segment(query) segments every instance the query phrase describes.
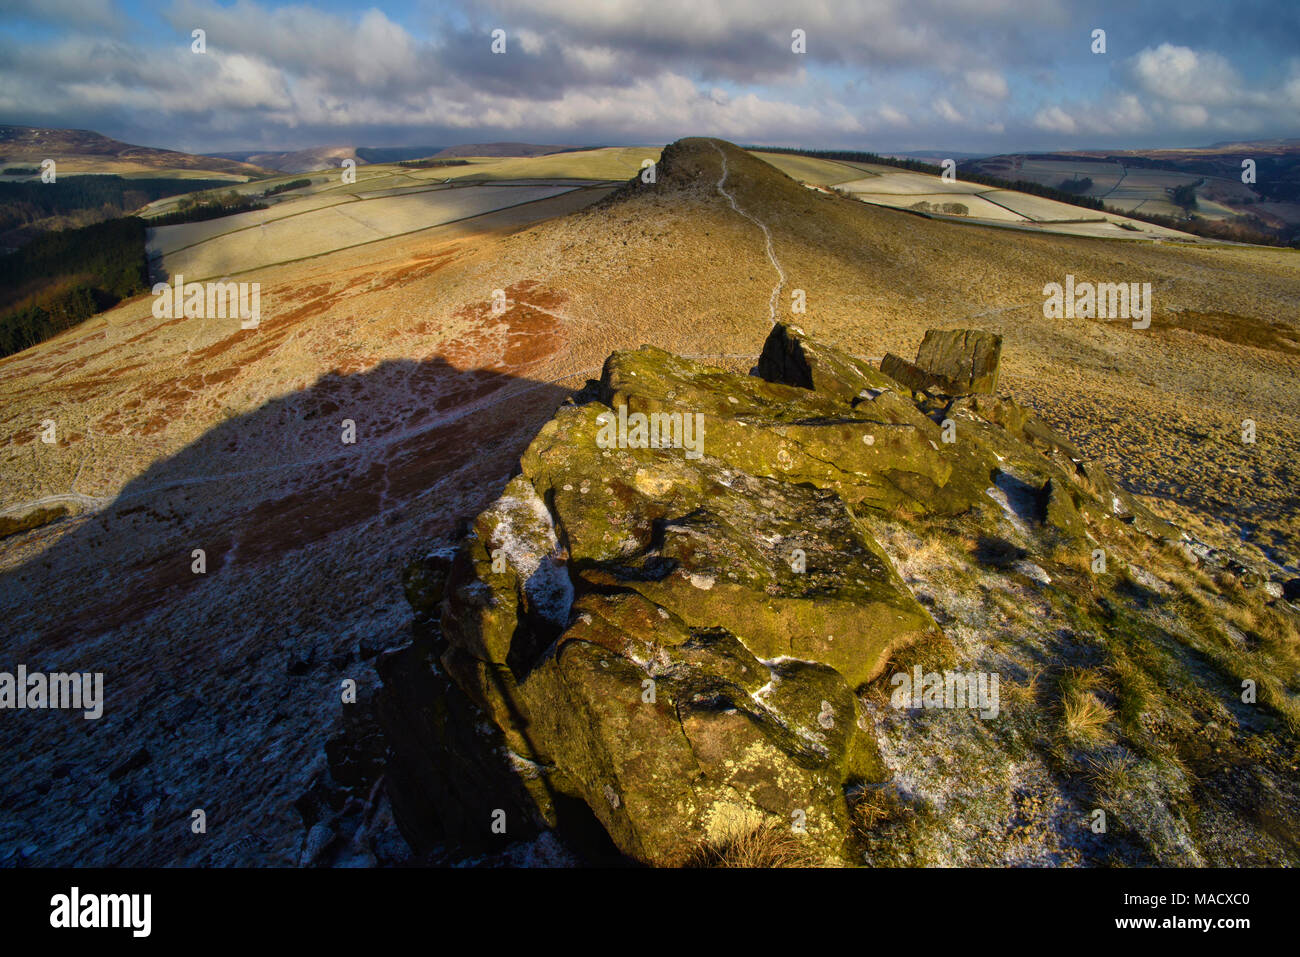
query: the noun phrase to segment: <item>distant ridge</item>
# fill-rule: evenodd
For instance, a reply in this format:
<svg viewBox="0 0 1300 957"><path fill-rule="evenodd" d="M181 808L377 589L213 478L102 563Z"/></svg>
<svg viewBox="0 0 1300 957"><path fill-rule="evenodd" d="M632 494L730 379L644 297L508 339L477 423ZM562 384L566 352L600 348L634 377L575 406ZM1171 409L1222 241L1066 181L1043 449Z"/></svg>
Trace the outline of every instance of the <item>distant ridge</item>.
<svg viewBox="0 0 1300 957"><path fill-rule="evenodd" d="M208 156L245 163L280 172L308 172L337 166L345 159L352 159L359 165L370 163L391 163L414 159L433 158L486 157L500 158L519 157L533 157L584 149L588 147L507 142L478 144L464 144L442 148L436 146L383 147L347 146L332 146L312 147L294 151L241 150L213 153Z"/></svg>
<svg viewBox="0 0 1300 957"><path fill-rule="evenodd" d="M104 167L94 172L118 172L127 166L161 170L194 170L249 177L266 176L267 169L227 157L199 155L124 143L90 130L72 129L52 129L7 125L0 125L0 162L7 166L34 165L49 157L56 160L75 158L91 164L96 160L102 161Z"/></svg>
<svg viewBox="0 0 1300 957"><path fill-rule="evenodd" d="M531 157L578 150L587 147L555 145L545 145L511 142L500 142L481 144L465 144L444 148L434 155L439 158L447 158L477 156L490 157Z"/></svg>
<svg viewBox="0 0 1300 957"><path fill-rule="evenodd" d="M260 152L232 151L207 155L254 164L265 169L288 173L314 171L338 166L345 159L351 159L359 165L369 161L360 157L361 150L351 146L323 146L294 151L268 151Z"/></svg>

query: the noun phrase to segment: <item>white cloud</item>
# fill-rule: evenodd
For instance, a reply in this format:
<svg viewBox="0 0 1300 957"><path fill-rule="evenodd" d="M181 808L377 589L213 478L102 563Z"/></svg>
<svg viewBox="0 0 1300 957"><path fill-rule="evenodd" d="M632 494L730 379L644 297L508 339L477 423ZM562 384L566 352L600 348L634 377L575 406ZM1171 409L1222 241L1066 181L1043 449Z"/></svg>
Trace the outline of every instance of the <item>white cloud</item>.
<svg viewBox="0 0 1300 957"><path fill-rule="evenodd" d="M1051 132L1070 134L1075 133L1078 128L1076 122L1071 116L1058 106L1051 106L1038 112L1033 119L1033 125L1039 129Z"/></svg>
<svg viewBox="0 0 1300 957"><path fill-rule="evenodd" d="M1163 43L1158 46L1145 48L1133 58L1132 73L1139 87L1145 92L1163 99L1181 103L1210 104L1228 103L1241 97L1241 82L1236 72L1225 58L1213 52L1199 52L1187 47Z"/></svg>
<svg viewBox="0 0 1300 957"><path fill-rule="evenodd" d="M974 94L993 100L1005 100L1010 94L1008 83L1002 74L993 70L972 70L965 73L964 77L967 88Z"/></svg>
<svg viewBox="0 0 1300 957"><path fill-rule="evenodd" d="M888 125L901 127L905 127L911 125L909 118L903 113L887 105L884 105L878 108L877 113L881 120Z"/></svg>
<svg viewBox="0 0 1300 957"><path fill-rule="evenodd" d="M542 34L534 30L528 29L521 29L516 32L516 37L523 52L535 55L542 52L546 46L546 42Z"/></svg>
<svg viewBox="0 0 1300 957"><path fill-rule="evenodd" d="M188 50L190 30L197 27L207 30L208 57L235 52L262 60L275 69L302 76L317 75L333 78L341 91L348 84L369 87L417 84L428 77L431 60L412 35L376 8L367 9L355 20L305 6L267 8L251 0L239 0L227 8L209 0L177 0L167 16Z"/></svg>
<svg viewBox="0 0 1300 957"><path fill-rule="evenodd" d="M1198 104L1180 104L1169 106L1167 113L1172 120L1180 126L1190 128L1198 128L1206 126L1211 118L1209 112L1205 107Z"/></svg>
<svg viewBox="0 0 1300 957"><path fill-rule="evenodd" d="M961 113L957 111L947 98L940 97L933 102L934 112L946 122L954 124L959 124L965 121Z"/></svg>

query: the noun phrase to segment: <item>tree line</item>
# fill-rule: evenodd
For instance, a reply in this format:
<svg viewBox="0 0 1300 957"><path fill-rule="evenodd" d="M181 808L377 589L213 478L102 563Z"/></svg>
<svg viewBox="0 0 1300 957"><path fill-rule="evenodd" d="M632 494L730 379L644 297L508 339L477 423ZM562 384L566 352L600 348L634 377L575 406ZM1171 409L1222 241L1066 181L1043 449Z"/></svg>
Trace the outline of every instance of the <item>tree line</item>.
<svg viewBox="0 0 1300 957"><path fill-rule="evenodd" d="M41 235L14 252L0 257L0 347L0 356L10 355L47 339L128 298L148 290L145 222L138 217L122 217L75 229L60 230Z"/></svg>
<svg viewBox="0 0 1300 957"><path fill-rule="evenodd" d="M0 230L8 230L54 216L63 215L83 210L106 209L113 215L120 216L157 199L193 191L229 185L229 180L203 180L172 178L153 178L129 179L114 175L77 175L58 179L50 184L37 181L0 183Z"/></svg>

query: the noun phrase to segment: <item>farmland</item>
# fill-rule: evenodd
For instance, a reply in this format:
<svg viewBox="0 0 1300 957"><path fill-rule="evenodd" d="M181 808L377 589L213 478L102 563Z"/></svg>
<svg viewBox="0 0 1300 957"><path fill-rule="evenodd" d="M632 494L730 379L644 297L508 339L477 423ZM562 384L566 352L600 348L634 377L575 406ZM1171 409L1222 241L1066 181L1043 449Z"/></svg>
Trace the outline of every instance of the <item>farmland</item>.
<svg viewBox="0 0 1300 957"><path fill-rule="evenodd" d="M195 279L237 274L260 266L310 257L550 198L573 191L573 186L475 186L435 187L404 195L380 195L367 198L344 194L323 205L321 196L306 197L302 202L285 202L275 207L202 222L160 227L152 231L148 246L151 258L159 259L168 273L182 273Z"/></svg>
<svg viewBox="0 0 1300 957"><path fill-rule="evenodd" d="M832 160L806 156L757 151L753 154L808 185L834 188L863 202L900 209L917 209L925 214L1033 231L1104 238L1197 241L1186 233L1119 215L1087 209L1043 197L962 181L960 177L950 183L935 175L883 165ZM1053 181L1042 184L1055 186L1073 175L1086 175L1087 164L1075 164L1083 173L1060 172ZM966 208L965 213L947 211L955 204Z"/></svg>
<svg viewBox="0 0 1300 957"><path fill-rule="evenodd" d="M1139 151L1078 151L1043 154L1008 154L963 161L958 170L1057 188L1067 181L1089 181L1079 194L1103 202L1107 208L1136 215L1186 219L1190 213L1212 234L1237 229L1287 241L1300 226L1300 205L1297 194L1298 151L1296 141L1270 140L1222 144L1211 147ZM1190 190L1196 202L1188 207L1175 201L1174 190Z"/></svg>
<svg viewBox="0 0 1300 957"><path fill-rule="evenodd" d="M310 186L267 197L268 208L206 221L159 227L150 231L148 251L157 273L181 273L193 280L232 275L272 264L293 261L491 214L502 224L526 222L579 209L607 194L616 183L633 177L644 159L658 159L657 149L602 149L526 158L469 158L466 166L418 169L382 164L357 167L354 182L345 182L339 171L312 174ZM303 177L290 174L233 188L238 195L261 196L267 190ZM179 209L180 197L170 197L149 205L145 215L163 215Z"/></svg>
<svg viewBox="0 0 1300 957"><path fill-rule="evenodd" d="M192 749L157 750L153 768L177 786L180 806L194 808L224 787L255 797L231 804L223 829L269 835L264 847L194 843L185 828L128 830L93 819L55 790L39 860L134 861L294 863L302 851L297 801L338 701L301 672L299 646L318 663L341 659L364 635L397 636L411 621L400 583L408 557L451 541L458 523L493 500L558 402L598 372L611 350L649 344L748 370L770 329L774 269L761 223L790 288L808 290L807 327L857 355L913 354L926 329L962 323L1004 336L1003 386L1170 517L1221 516L1199 533L1218 541L1245 539L1293 564L1297 398L1294 310L1300 284L1294 253L1282 249L1095 241L898 211L922 198L991 201L909 176L871 203L801 187L733 146L679 149L679 172L596 207L612 187L470 181L460 186L390 168L360 167L355 185L317 174L310 189L269 197L270 209L157 232L198 241L163 258L190 281L261 260L242 280L261 283L262 323L251 330L219 318L154 317L149 295L137 296L0 363L0 515L26 530L0 540L0 601L17 642L105 667L126 699L202 697L229 731L194 736ZM1157 288L1151 328L1043 316L1042 286L1070 274L1099 280L1115 271ZM90 767L102 742L63 724L49 747ZM52 624L32 597L56 585L66 614ZM852 167L833 174L874 184L895 172ZM1259 444L1245 447L1234 438L1247 415L1260 423ZM106 806L116 784L99 774L86 787ZM222 694L234 673L255 682L235 699ZM139 746L128 736L109 755L118 764ZM190 572L193 549L206 550L207 576ZM37 426L55 419L58 442L43 443ZM356 423L356 444L339 442L343 419ZM124 734L149 726L122 712ZM506 310L492 310L494 289L506 292ZM489 210L527 195L547 198ZM34 764L38 750L10 748ZM248 668L261 655L276 667Z"/></svg>

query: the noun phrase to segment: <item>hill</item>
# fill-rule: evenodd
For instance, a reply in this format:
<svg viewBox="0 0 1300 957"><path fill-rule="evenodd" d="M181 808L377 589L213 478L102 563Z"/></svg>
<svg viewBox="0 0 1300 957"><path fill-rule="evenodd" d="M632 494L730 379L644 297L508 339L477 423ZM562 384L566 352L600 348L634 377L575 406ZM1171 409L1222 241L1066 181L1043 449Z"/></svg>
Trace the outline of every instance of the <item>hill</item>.
<svg viewBox="0 0 1300 957"><path fill-rule="evenodd" d="M586 148L586 147L543 145L514 142L499 142L480 144L463 144L445 148L434 154L437 158L488 157L500 158L511 157L533 157Z"/></svg>
<svg viewBox="0 0 1300 957"><path fill-rule="evenodd" d="M206 178L219 174L234 181L240 181L265 175L267 170L245 162L123 143L89 130L51 129L15 126L0 126L0 165L6 167L39 166L42 160L49 158L57 160L59 174L80 173L155 174L160 171Z"/></svg>
<svg viewBox="0 0 1300 957"><path fill-rule="evenodd" d="M369 161L360 157L358 148L348 146L324 146L292 151L233 151L210 155L257 165L264 169L283 173L298 172L310 172L339 166L344 159L351 159L359 165Z"/></svg>
<svg viewBox="0 0 1300 957"><path fill-rule="evenodd" d="M812 187L829 189L867 203L882 205L956 222L971 222L1011 229L1102 238L1159 241L1170 239L1197 242L1197 237L1167 225L1150 223L1104 210L1099 200L1077 200L1077 191L1066 191L1025 180L987 179L976 174L946 180L939 169L906 156L893 166L885 156L847 152L767 151L755 150L753 154Z"/></svg>
<svg viewBox="0 0 1300 957"><path fill-rule="evenodd" d="M373 705L383 650L409 644L422 585L415 561L452 550L519 472L521 457L566 399L586 404L610 354L648 345L710 368L698 373L734 398L779 318L854 360L916 355L927 329L975 328L1003 338L999 387L1156 518L1174 522L1205 545L1203 564L1185 566L1207 608L1189 641L1194 660L1237 646L1247 665L1273 647L1273 577L1300 574L1295 464L1300 458L1299 260L1286 249L1110 241L944 221L813 189L724 140L691 139L665 147L652 184L631 176L641 162L629 152L617 194L575 211L574 191L454 221L439 212L398 235L388 230L414 211L392 203L377 208L368 240L339 250L327 229L270 235L239 280L261 283L261 323L251 330L221 318L154 317L152 296L136 297L0 364L0 564L0 612L24 657L58 670L105 670L116 702L93 736L28 711L0 725L0 747L15 757L0 796L12 810L0 846L27 848L33 822L49 835L23 862L263 864L399 862L409 860L381 774L392 774L372 710L341 711L336 689L350 677ZM960 651L992 633L992 654L1015 654L1104 633L1095 622L1058 620L1069 604L1022 563L1015 524L986 543L939 525L893 524L881 513L868 528L904 578L929 577L933 615ZM1262 816L1277 802L1256 781L1242 728L1264 716L1186 686L1194 700L1153 712L1205 747L1187 769ZM1089 615L1197 608L1184 592L1164 593L1179 560L1118 532L1133 581L1107 581ZM1046 315L1044 288L1066 281L1152 284L1151 323ZM1163 651L1125 671L1099 647L1072 686L1044 672L1040 710L1102 706L1124 716L1123 674L1140 690ZM961 814L922 821L923 833L1007 862L1050 859L1060 847L1036 827L960 832ZM1100 725L1139 794L1158 771L1164 797L1181 795L1170 762L1133 749L1138 729L1108 720ZM1125 847L1140 859L1173 860L1181 824L1152 810ZM893 760L926 793L960 785L960 758L927 768L923 755L895 750ZM362 213L384 191L428 187L416 171L371 169L375 199L342 198ZM199 843L167 815L221 805L224 823ZM982 776L1004 809L1018 806L1012 777ZM543 839L492 853L516 860L556 847ZM58 594L63 612L53 622L31 595ZM335 202L333 182L309 197L276 203ZM119 809L109 818L85 815L84 802ZM1207 558L1238 554L1240 574ZM899 732L881 738L888 751L913 739ZM312 255L282 260L291 239ZM1008 481L1008 506L1031 496ZM53 419L57 441L43 442L40 423ZM1197 845L1204 861L1232 850ZM1242 441L1244 419L1254 422L1256 442ZM887 827L914 820L904 807Z"/></svg>

